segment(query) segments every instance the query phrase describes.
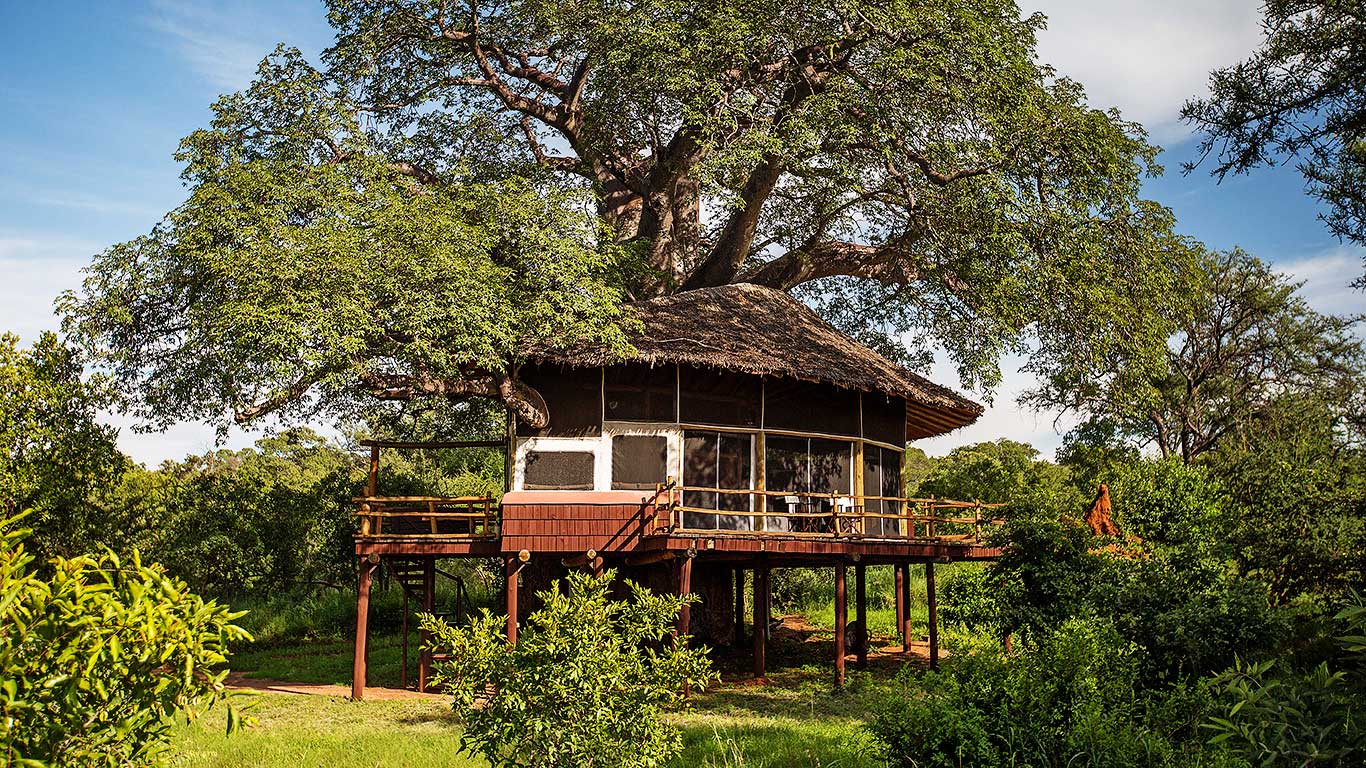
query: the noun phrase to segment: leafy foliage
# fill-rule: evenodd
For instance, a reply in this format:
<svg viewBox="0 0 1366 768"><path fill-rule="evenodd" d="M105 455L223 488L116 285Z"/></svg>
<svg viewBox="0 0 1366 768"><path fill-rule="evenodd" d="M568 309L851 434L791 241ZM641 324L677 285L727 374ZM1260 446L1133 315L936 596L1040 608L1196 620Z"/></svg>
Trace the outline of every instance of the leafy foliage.
<svg viewBox="0 0 1366 768"><path fill-rule="evenodd" d="M0 335L0 516L30 509L35 534L30 543L41 556L73 555L92 548L110 534L108 523L112 505L107 493L130 464L115 446L115 430L96 421L97 412L108 404L107 380L97 376L84 380L82 358L51 334L45 332L30 349L20 349L15 335Z"/></svg>
<svg viewBox="0 0 1366 768"><path fill-rule="evenodd" d="M1168 715L1176 703L1204 707L1183 689L1169 699L1148 700L1139 685L1137 651L1105 622L1072 619L1011 657L988 651L952 658L942 671L929 673L919 680L903 672L898 689L884 702L869 728L882 744L890 766L916 767L999 766L1179 766L1220 764L1219 754L1205 754L1191 729L1176 728Z"/></svg>
<svg viewBox="0 0 1366 768"><path fill-rule="evenodd" d="M1000 355L1037 340L1040 363L1084 371L1095 357L1123 348L1130 359L1154 362L1194 265L1191 245L1173 234L1171 212L1141 197L1141 180L1159 169L1141 126L1088 105L1082 87L1035 60L1039 14L1024 18L1011 0L772 0L756 5L651 0L631 6L525 0L493 5L332 0L328 17L338 35L320 70L286 46L265 58L251 87L218 100L211 124L185 138L179 153L190 198L146 235L98 255L81 292L64 299L68 330L110 367L130 408L153 427L178 419L248 420L273 412L290 419L362 409L367 399L492 397L538 426L547 418L543 399L517 379L517 366L537 343L590 343L623 353L623 301L742 281L800 292L837 325L897 358L940 341L969 385L995 385Z"/></svg>
<svg viewBox="0 0 1366 768"><path fill-rule="evenodd" d="M354 571L349 551L356 524L352 500L363 484L363 468L355 456L302 427L260 440L254 448L218 451L167 464L155 472L133 472L121 493L140 524L136 544L157 553L168 570L186 579L194 589L235 598L297 590L306 583L345 582Z"/></svg>
<svg viewBox="0 0 1366 768"><path fill-rule="evenodd" d="M614 570L597 576L571 572L563 582L539 594L544 606L530 616L515 645L509 645L503 631L506 619L485 613L466 627L453 627L436 617L422 616L422 628L431 633L431 647L450 653L450 661L436 664L436 684L454 696L453 708L465 723L460 748L500 766L583 768L591 766L663 766L682 748L679 732L662 721L662 711L682 704L687 687L701 689L714 680L704 649L688 646L687 638L669 639L678 612L693 596L657 595L627 580L624 599L612 598Z"/></svg>
<svg viewBox="0 0 1366 768"><path fill-rule="evenodd" d="M1358 765L1366 755L1366 716L1361 709L1361 698L1366 688L1366 604L1359 597L1335 616L1343 635L1338 640L1341 652L1333 672L1327 660L1302 673L1284 669L1284 661L1238 662L1217 680L1229 708L1222 716L1212 716L1206 726L1212 736L1211 743L1224 743L1250 762L1259 765L1338 766Z"/></svg>
<svg viewBox="0 0 1366 768"><path fill-rule="evenodd" d="M1040 509L1055 510L1080 508L1084 500L1070 484L1068 471L1051 462L1040 459L1038 450L1029 445L1005 439L992 442L985 442L959 447L934 462L933 467L914 491L915 495L965 500L979 500L989 503L1008 503L1018 512Z"/></svg>
<svg viewBox="0 0 1366 768"><path fill-rule="evenodd" d="M27 532L16 527L16 517L0 522L0 695L0 739L7 765L144 765L164 762L171 716L181 710L189 715L226 697L223 683L230 644L251 640L249 635L231 622L239 616L220 604L204 601L159 566L143 566L136 553L126 560L111 554L55 560L50 580L39 579L31 570L33 557L25 552L22 540ZM228 705L228 730L233 730L241 720L236 709Z"/></svg>
<svg viewBox="0 0 1366 768"><path fill-rule="evenodd" d="M1188 463L1231 440L1241 439L1281 397L1312 394L1331 406L1338 419L1354 424L1360 420L1366 359L1361 339L1352 332L1357 319L1323 315L1311 309L1294 283L1256 258L1236 249L1228 252L1205 254L1201 262L1203 278L1196 295L1172 317L1179 323L1163 364L1155 369L1144 361L1121 356L1103 358L1091 369L1055 368L1025 400L1033 405L1069 409L1094 423L1087 431L1092 438L1108 432L1113 439L1139 447L1153 445L1165 456L1177 456Z"/></svg>
<svg viewBox="0 0 1366 768"><path fill-rule="evenodd" d="M597 220L584 213L582 194L540 188L525 179L459 181L416 192L413 178L385 160L377 138L360 129L356 109L334 94L297 51L281 50L261 64L257 81L245 92L224 97L214 105L214 123L184 139L179 155L191 196L149 234L106 250L90 268L83 295L68 294L62 302L69 332L100 352L132 411L152 427L190 418L223 424L230 413L242 422L271 412L302 418L318 413L354 415L372 398L497 396L522 406L525 419L544 418L544 404L515 382L514 370L529 345L550 339L621 344L617 326L621 254L600 236Z"/></svg>
<svg viewBox="0 0 1366 768"><path fill-rule="evenodd" d="M1200 156L1217 155L1212 173L1220 178L1295 159L1312 195L1330 206L1324 218L1333 234L1366 244L1366 133L1366 65L1361 54L1366 43L1366 14L1356 0L1269 0L1263 4L1265 37L1260 47L1246 60L1210 74L1211 95L1186 103L1182 116L1205 132Z"/></svg>

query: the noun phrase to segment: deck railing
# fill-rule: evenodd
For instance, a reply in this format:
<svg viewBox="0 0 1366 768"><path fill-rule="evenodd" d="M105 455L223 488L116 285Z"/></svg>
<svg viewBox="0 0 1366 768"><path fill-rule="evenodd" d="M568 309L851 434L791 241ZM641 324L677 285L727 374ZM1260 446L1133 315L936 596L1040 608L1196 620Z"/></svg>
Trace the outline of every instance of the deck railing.
<svg viewBox="0 0 1366 768"><path fill-rule="evenodd" d="M352 500L359 505L360 533L361 537L398 536L410 538L496 538L499 534L499 511L497 501L487 496L443 497L416 496L394 497L366 496Z"/></svg>
<svg viewBox="0 0 1366 768"><path fill-rule="evenodd" d="M945 541L982 542L985 530L1004 521L995 513L1005 504L945 499L747 489L721 489L705 487L678 486L671 483L657 487L656 525L663 532L715 532L744 535L785 535L833 538L924 539ZM742 509L720 509L684 504L688 496L707 495L749 497ZM688 526L689 516L748 519L747 528L704 527ZM892 505L897 511L889 512L880 508Z"/></svg>

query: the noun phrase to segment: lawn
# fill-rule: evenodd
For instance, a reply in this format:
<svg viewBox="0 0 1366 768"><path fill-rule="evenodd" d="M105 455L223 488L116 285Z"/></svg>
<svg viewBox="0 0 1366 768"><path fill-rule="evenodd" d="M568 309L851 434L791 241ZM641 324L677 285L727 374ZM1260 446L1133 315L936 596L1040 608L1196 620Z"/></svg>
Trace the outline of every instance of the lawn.
<svg viewBox="0 0 1366 768"><path fill-rule="evenodd" d="M885 682L905 664L901 656L876 656L868 672L854 671L851 657L848 683L842 692L832 691L833 608L816 599L801 616L791 616L769 643L770 672L765 684L749 679L748 642L740 649L719 649L716 661L727 682L692 697L690 710L671 715L671 721L683 731L684 751L674 764L691 768L781 768L785 767L866 768L883 765L864 727ZM484 762L458 754L460 724L443 701L430 699L350 701L342 697L275 693L241 694L239 700L254 701L250 711L259 722L244 732L225 737L221 711L175 729L174 745L180 766L278 766L285 768L372 766L483 766ZM338 598L319 601L301 616L258 611L252 628L261 642L233 654L232 668L246 677L315 684L350 686L352 641L336 632L300 631L309 626L345 627L347 603ZM395 605L372 615L368 679L372 686L399 687L400 651ZM889 598L870 606L869 625L883 645L899 645ZM918 629L924 629L923 585L913 580L912 615ZM890 575L870 570L870 586L890 593ZM417 633L413 632L410 673L415 676Z"/></svg>
<svg viewBox="0 0 1366 768"><path fill-rule="evenodd" d="M435 699L353 702L341 697L265 693L238 695L239 704L252 700L250 711L259 721L247 731L225 737L221 712L211 712L194 723L177 725L173 742L180 766L278 766L285 768L372 766L483 766L484 762L457 755L460 727L445 703ZM765 686L738 680L694 696L692 710L670 717L683 730L685 750L674 763L679 766L778 768L786 766L860 768L879 765L874 748L861 726L876 695L877 684L869 676L855 674L846 693L831 693L828 668L814 665L776 672Z"/></svg>

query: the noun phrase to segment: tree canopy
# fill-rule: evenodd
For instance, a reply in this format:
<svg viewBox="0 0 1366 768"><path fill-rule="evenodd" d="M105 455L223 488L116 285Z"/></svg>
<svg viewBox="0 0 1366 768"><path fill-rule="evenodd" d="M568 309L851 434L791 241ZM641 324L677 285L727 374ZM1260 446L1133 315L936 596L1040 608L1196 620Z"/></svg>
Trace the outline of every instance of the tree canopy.
<svg viewBox="0 0 1366 768"><path fill-rule="evenodd" d="M1282 399L1311 396L1325 405L1342 426L1360 428L1366 350L1353 330L1358 319L1320 314L1309 307L1296 284L1247 252L1237 250L1204 254L1204 279L1194 300L1184 310L1167 351L1165 364L1157 370L1132 365L1124 356L1114 357L1083 375L1063 369L1053 372L1027 399L1035 405L1073 410L1088 419L1087 436L1103 435L1140 446L1154 446L1165 456L1176 456L1188 462L1215 449L1225 440L1252 430Z"/></svg>
<svg viewBox="0 0 1366 768"><path fill-rule="evenodd" d="M190 197L149 234L97 255L83 292L65 301L69 329L104 356L149 423L185 418L248 420L276 410L288 416L351 408L362 399L487 396L504 401L533 424L545 420L544 404L515 374L528 346L544 340L620 343L624 301L744 280L800 293L846 331L904 359L936 343L949 351L967 385L993 386L1000 354L1033 343L1043 359L1079 366L1118 346L1150 359L1169 329L1163 308L1180 297L1190 263L1190 246L1172 233L1170 211L1140 197L1141 178L1158 170L1141 126L1088 106L1081 86L1036 60L1035 35L1044 23L1007 0L775 0L757 5L716 2L391 2L332 0L328 16L338 36L318 67L284 46L264 61L251 88L216 102L213 122L181 144Z"/></svg>
<svg viewBox="0 0 1366 768"><path fill-rule="evenodd" d="M43 334L29 349L21 348L16 335L0 334L0 517L29 511L36 534L30 542L43 562L54 555L75 556L104 534L105 512L113 488L130 463L116 447L116 430L97 421L98 411L109 403L108 383L99 376L84 377L82 358L50 333Z"/></svg>
<svg viewBox="0 0 1366 768"><path fill-rule="evenodd" d="M1211 73L1209 97L1189 101L1182 115L1206 134L1200 145L1201 159L1214 155L1213 174L1220 178L1294 160L1305 178L1311 194L1329 206L1323 218L1334 235L1366 245L1366 8L1357 0L1265 0L1264 43L1243 62Z"/></svg>

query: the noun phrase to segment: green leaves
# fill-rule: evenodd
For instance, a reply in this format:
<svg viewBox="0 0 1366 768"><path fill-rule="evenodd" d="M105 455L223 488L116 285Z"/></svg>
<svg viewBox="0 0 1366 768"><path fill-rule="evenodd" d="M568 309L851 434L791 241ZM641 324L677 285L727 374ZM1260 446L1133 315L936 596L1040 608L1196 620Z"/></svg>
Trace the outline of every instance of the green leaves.
<svg viewBox="0 0 1366 768"><path fill-rule="evenodd" d="M493 380L511 377L527 346L549 339L600 341L619 346L619 251L603 239L582 192L542 189L519 177L476 184L454 167L437 174L390 159L360 124L354 105L334 93L296 51L281 50L264 62L251 89L219 100L212 126L189 136L180 147L191 197L149 234L101 253L88 271L83 294L63 297L66 327L108 366L128 407L154 428L188 417L225 425L230 417L246 420L275 412L292 419L318 413L353 415L370 396L405 399L441 394L498 396Z"/></svg>
<svg viewBox="0 0 1366 768"><path fill-rule="evenodd" d="M663 711L683 704L686 688L701 689L716 679L703 649L688 646L686 639L669 637L679 608L697 598L654 594L634 583L626 581L627 599L609 595L616 572L609 570L598 577L572 572L563 582L537 595L544 607L531 615L513 647L503 634L506 618L483 614L458 629L433 616L422 616L422 628L431 633L430 647L450 654L451 661L436 664L436 683L454 697L453 707L464 723L461 750L482 756L495 765L542 768L641 767L665 765L682 747L679 731L662 721Z"/></svg>
<svg viewBox="0 0 1366 768"><path fill-rule="evenodd" d="M0 632L0 738L7 761L20 765L157 765L164 761L171 716L180 711L191 713L226 698L224 662L230 645L251 641L250 634L230 622L235 616L226 607L194 596L159 567L123 562L111 553L55 560L51 579L44 581L32 575L22 541L28 532L15 528L16 518L0 521ZM229 705L229 729L243 723L240 713Z"/></svg>

